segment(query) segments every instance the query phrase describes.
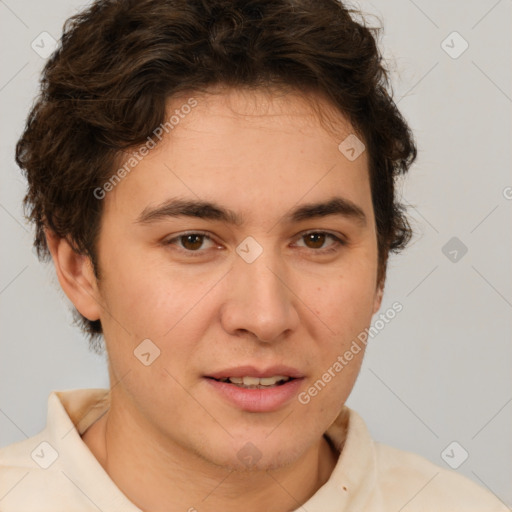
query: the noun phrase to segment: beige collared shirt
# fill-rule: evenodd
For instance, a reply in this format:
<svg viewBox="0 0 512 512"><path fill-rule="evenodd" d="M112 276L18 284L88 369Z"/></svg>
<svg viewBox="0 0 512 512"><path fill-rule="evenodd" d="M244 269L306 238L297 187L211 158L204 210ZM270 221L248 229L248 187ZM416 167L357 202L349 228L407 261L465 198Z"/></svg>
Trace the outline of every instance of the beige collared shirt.
<svg viewBox="0 0 512 512"><path fill-rule="evenodd" d="M48 401L47 427L35 436L0 449L0 512L141 512L138 508L120 491L80 437L109 408L109 391L105 389L77 389L51 392ZM442 468L415 454L399 450L373 441L362 418L352 409L346 407L325 434L334 445L339 448L345 438L341 455L328 481L297 511L322 512L503 512L510 510L491 493L455 471Z"/></svg>

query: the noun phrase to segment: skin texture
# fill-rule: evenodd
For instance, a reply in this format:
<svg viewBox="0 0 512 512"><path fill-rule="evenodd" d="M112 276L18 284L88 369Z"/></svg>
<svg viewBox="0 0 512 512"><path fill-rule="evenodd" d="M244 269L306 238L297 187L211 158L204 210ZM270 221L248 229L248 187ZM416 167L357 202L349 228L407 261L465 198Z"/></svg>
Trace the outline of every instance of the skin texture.
<svg viewBox="0 0 512 512"><path fill-rule="evenodd" d="M377 286L377 243L366 152L351 163L338 149L338 144L354 131L339 112L336 130L327 130L304 97L294 94L271 94L267 91L224 89L213 95L193 94L198 104L105 198L98 249L101 279L96 281L88 258L75 254L66 241L46 232L60 284L77 309L89 319L101 319L108 353L112 403L109 411L86 432L82 438L119 488L141 509L154 511L203 510L285 511L294 509L314 494L329 477L338 458L323 436L351 392L361 366L364 349L306 406L295 398L275 412L255 413L238 409L213 390L203 376L225 368L249 364L261 368L283 363L298 369L305 375L299 391L305 391L342 355L380 307L383 290ZM183 217L169 218L146 224L135 222L145 208L157 206L170 198L213 201L244 216L245 222L239 228L221 221ZM338 215L285 224L283 216L298 205L331 199L335 195L349 199L365 212L366 224ZM134 349L147 337L160 349L160 356L147 367L134 356ZM237 254L236 247L250 235L264 250L254 262L248 263ZM257 447L262 457L249 470L236 455L248 441ZM327 236L323 241L308 241L304 231L328 231L346 241L344 246ZM177 235L198 230L212 237L190 243ZM169 101L169 113L187 101L186 97ZM333 110L323 99L317 98L325 112Z"/></svg>

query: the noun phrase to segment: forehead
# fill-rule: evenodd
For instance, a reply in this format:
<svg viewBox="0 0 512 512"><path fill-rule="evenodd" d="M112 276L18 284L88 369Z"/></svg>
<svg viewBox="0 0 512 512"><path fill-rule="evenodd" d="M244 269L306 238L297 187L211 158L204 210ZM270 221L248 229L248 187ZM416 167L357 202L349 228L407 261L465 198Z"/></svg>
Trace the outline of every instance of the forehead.
<svg viewBox="0 0 512 512"><path fill-rule="evenodd" d="M244 90L230 89L206 94L191 94L173 98L168 101L166 120L160 127L160 138L153 137L157 143L133 168L106 198L109 207L116 205L123 197L124 209L137 210L139 215L148 205L163 203L170 195L205 200L214 198L234 210L251 210L258 206L269 209L299 202L302 196L305 202L312 202L340 192L353 202L361 202L363 196L369 193L367 159L365 152L351 162L339 149L340 143L355 134L350 123L326 101L319 97L307 97L294 93L273 93L268 90ZM125 165L133 157L128 153L119 165Z"/></svg>
<svg viewBox="0 0 512 512"><path fill-rule="evenodd" d="M203 125L208 127L208 121L215 117L226 120L229 118L231 123L247 128L270 127L274 129L290 129L290 122L296 132L323 129L324 133L336 139L355 131L344 114L320 93L309 90L302 91L286 86L272 86L256 88L242 87L238 88L216 85L203 92L196 93L192 92L180 94L167 100L168 118L177 113L181 119L180 123L199 128ZM189 110L186 106L192 98L197 101L197 105L189 112L202 115L189 116L194 120L187 123L182 122L188 116ZM183 130L179 130L178 135L183 135Z"/></svg>

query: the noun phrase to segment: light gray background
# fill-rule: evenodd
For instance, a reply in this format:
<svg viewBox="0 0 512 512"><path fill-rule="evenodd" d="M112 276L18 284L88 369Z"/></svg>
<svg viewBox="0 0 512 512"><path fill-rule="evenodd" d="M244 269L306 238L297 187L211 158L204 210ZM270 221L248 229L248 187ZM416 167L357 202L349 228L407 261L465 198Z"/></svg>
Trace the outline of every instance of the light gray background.
<svg viewBox="0 0 512 512"><path fill-rule="evenodd" d="M375 440L420 454L438 465L447 466L440 454L454 440L470 453L468 459L456 470L494 492L507 505L512 507L512 454L511 307L511 199L511 150L512 0L459 1L389 0L385 2L358 2L364 12L377 15L385 25L381 46L391 69L396 101L415 132L420 154L403 185L403 200L409 204L416 237L406 253L391 258L382 313L396 300L405 307L370 343L360 377L348 403L364 417ZM29 1L0 0L0 31L2 42L0 92L2 123L0 213L2 256L0 268L0 446L37 434L44 427L48 394L53 390L89 387L109 387L104 358L89 352L85 338L72 325L67 300L59 288L52 265L40 265L31 249L31 229L22 218L21 202L26 186L13 158L15 144L37 89L37 80L44 61L30 46L43 30L59 39L64 20L84 4L75 0ZM440 45L455 30L470 44L467 50L455 60ZM455 235L468 247L468 253L454 263L443 254L442 247ZM453 52L462 47L453 35L447 41ZM371 26L380 22L369 17Z"/></svg>

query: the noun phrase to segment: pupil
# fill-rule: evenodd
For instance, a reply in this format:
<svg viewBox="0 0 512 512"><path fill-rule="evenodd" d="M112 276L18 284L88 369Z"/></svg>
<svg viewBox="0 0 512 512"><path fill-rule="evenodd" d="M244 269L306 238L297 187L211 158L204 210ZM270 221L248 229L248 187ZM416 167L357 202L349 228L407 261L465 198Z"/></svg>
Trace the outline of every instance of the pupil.
<svg viewBox="0 0 512 512"><path fill-rule="evenodd" d="M185 241L183 244L186 248L191 249L195 249L199 248L202 244L202 239L203 235L190 234L190 235L184 235Z"/></svg>
<svg viewBox="0 0 512 512"><path fill-rule="evenodd" d="M309 241L314 243L314 248L321 248L325 240L325 234L319 233L312 233L306 236L309 237Z"/></svg>

